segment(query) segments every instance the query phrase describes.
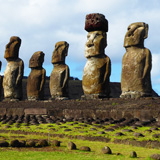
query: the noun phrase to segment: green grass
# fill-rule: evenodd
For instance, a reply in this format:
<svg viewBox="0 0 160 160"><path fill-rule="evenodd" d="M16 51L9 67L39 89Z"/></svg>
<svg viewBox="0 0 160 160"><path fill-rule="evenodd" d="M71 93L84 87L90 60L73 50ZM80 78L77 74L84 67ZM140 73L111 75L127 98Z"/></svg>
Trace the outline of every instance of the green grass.
<svg viewBox="0 0 160 160"><path fill-rule="evenodd" d="M152 127L140 127L137 129L136 130L131 128L132 127L127 127L119 128L114 131L110 132L106 132L105 134L98 134L98 132L103 131L104 131L105 128L108 128L114 126L114 124L106 125L102 126L104 127L99 127L101 126L97 124L93 125L85 124L84 126L84 123L79 123L75 124L74 122L68 122L64 124L62 123L59 124L61 125L53 124L41 124L37 126L35 125L26 126L26 125L22 123L18 129L15 125L16 124L11 125L10 128L5 128L6 124L2 124L0 123L1 126L0 129L3 129L13 131L18 131L20 130L26 132L40 133L53 134L63 134L67 136L71 136L73 137L78 135L82 136L95 137L102 137L111 139L111 141L114 141L116 139L122 139L120 140L127 139L141 141L147 141L151 140L153 141L155 140L160 142L160 138L153 138L153 134L157 134L159 133L159 129L158 131L154 131L150 133L145 131L149 129ZM114 135L118 132L122 132L123 129L130 129L134 131L135 132L141 133L145 136L143 137L135 137L133 134L133 132L123 132L124 135L122 136L116 136ZM67 129L71 129L71 131L64 131ZM95 128L97 130L91 130L91 128Z"/></svg>
<svg viewBox="0 0 160 160"><path fill-rule="evenodd" d="M18 129L15 125L16 124L10 125L10 128L6 128L6 124L0 123L0 129L5 131L6 130L10 132L6 133L0 133L0 140L6 140L9 142L14 139L22 140L35 139L47 139L52 145L52 141L56 139L61 141L61 147L57 148L51 146L45 149L21 148L23 149L11 148L0 148L0 160L22 160L20 159L27 160L42 160L40 159L47 160L51 159L62 160L64 159L69 160L99 160L107 159L110 160L130 160L134 159L129 157L132 150L137 151L138 158L133 158L139 160L150 160L149 156L152 154L159 153L160 155L160 151L158 149L144 148L140 147L136 147L129 145L117 144L111 143L116 139L121 139L121 140L125 139L141 141L148 140L155 140L160 141L160 139L151 137L155 134L159 133L159 131L154 131L151 133L145 132L152 127L141 127L135 130L130 127L126 127L115 129L115 131L100 135L98 132L102 131L106 128L109 128L115 125L113 124L101 126L98 124L91 125L77 122L77 124L74 122L67 122L66 124L60 123L60 125L54 124L49 124L31 125L27 126L22 123ZM103 137L111 139L109 143L102 142L96 141L89 141L85 140L73 139L78 135L92 137ZM91 152L83 152L79 150L73 151L68 151L67 146L69 141L73 141L76 144L78 149L82 146L88 146L91 148ZM131 129L135 132L141 133L146 137L137 138L133 136L133 132L123 132L126 136L115 136L115 133L122 132L123 129ZM105 146L109 146L114 154L111 155L103 155L100 150ZM65 138L60 138L53 135L63 134ZM11 131L24 131L18 134L14 133L11 133ZM72 139L67 138L67 136L72 136ZM65 131L65 129L71 129L71 131ZM91 130L91 128L95 128L97 130ZM22 134L28 132L31 134ZM121 153L121 155L116 155L117 153Z"/></svg>
<svg viewBox="0 0 160 160"><path fill-rule="evenodd" d="M91 154L79 152L76 151L71 153L65 152L34 152L30 151L26 152L10 151L6 151L8 152L1 152L1 157L3 157L4 158L0 158L0 160L33 160L52 160L50 159L59 160L92 160L101 160L105 159L112 160L116 160L118 158L120 160L128 160L132 158L127 157L126 159L124 156L108 155L96 155L92 153Z"/></svg>
<svg viewBox="0 0 160 160"><path fill-rule="evenodd" d="M78 149L82 146L88 146L91 148L91 152L86 152L77 150L71 151L68 150L66 146L70 139L64 138L56 138L61 141L62 141L61 147L51 147L47 152L47 149L37 149L31 152L29 148L20 149L14 148L0 148L0 152L1 156L0 155L0 160L33 160L42 160L40 159L47 160L53 159L57 160L61 160L65 159L70 160L101 160L105 159L112 160L129 160L134 159L130 158L130 154L133 150L137 152L138 158L134 158L136 160L149 160L149 156L152 154L159 153L159 150L155 149L147 149L140 147L135 147L121 144L117 145L113 144L114 143L96 142L86 141L74 139L72 141L76 144ZM105 155L101 153L101 149L105 146L109 146L111 149L113 154L111 155ZM116 155L117 153L121 153L121 155Z"/></svg>

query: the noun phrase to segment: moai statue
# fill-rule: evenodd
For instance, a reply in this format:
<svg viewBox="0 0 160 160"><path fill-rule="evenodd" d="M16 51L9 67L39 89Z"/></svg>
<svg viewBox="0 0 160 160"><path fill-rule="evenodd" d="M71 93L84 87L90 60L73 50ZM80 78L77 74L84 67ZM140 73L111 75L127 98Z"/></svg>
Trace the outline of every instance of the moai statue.
<svg viewBox="0 0 160 160"><path fill-rule="evenodd" d="M34 101L35 100L40 100L44 99L44 87L46 75L46 71L45 70L42 66L44 61L44 56L45 54L41 51L37 51L39 52L35 52L32 56L29 62L29 68L31 68L31 71L27 80L27 94L28 100Z"/></svg>
<svg viewBox="0 0 160 160"><path fill-rule="evenodd" d="M146 48L144 46L144 39L146 39L148 35L148 24L142 22L138 22L130 25L129 24L128 30L125 36L124 42L124 46L126 50L126 52L123 57L122 64L121 83L121 87L122 93L120 97L123 98L137 98L141 97L152 96L152 90L150 74L151 69L152 65L152 59L150 51Z"/></svg>
<svg viewBox="0 0 160 160"><path fill-rule="evenodd" d="M55 46L55 50L53 52L52 59L52 63L54 66L53 70L50 76L50 87L51 99L59 99L61 100L68 99L68 85L69 73L69 69L68 65L65 64L65 57L66 57L68 53L68 49L69 45L68 43L64 41L59 41L61 42L57 42Z"/></svg>
<svg viewBox="0 0 160 160"><path fill-rule="evenodd" d="M2 85L2 76L0 74L0 99L1 97ZM0 60L0 72L1 70L2 62Z"/></svg>
<svg viewBox="0 0 160 160"><path fill-rule="evenodd" d="M10 42L6 45L6 48L4 57L7 61L7 66L4 73L3 85L4 91L4 96L5 100L21 100L22 98L23 93L22 90L22 82L24 69L24 65L23 61L19 58L19 50L21 43L21 39L18 37L14 36L10 38Z"/></svg>
<svg viewBox="0 0 160 160"><path fill-rule="evenodd" d="M109 97L110 91L110 87L109 85L110 81L111 67L111 63L110 58L106 55L105 54L105 49L107 45L106 31L107 33L108 31L108 21L106 20L104 15L96 13L97 14L90 14L86 15L85 25L85 29L88 33L87 37L87 41L85 47L85 57L87 58L87 62L84 68L83 73L82 87L83 87L84 94L81 98L87 99L98 98L102 98Z"/></svg>

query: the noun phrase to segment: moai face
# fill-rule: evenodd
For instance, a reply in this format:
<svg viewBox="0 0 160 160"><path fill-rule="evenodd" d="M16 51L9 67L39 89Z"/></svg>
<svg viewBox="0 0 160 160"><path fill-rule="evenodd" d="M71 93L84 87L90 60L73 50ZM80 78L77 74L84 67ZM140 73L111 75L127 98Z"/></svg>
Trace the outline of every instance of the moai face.
<svg viewBox="0 0 160 160"><path fill-rule="evenodd" d="M29 62L29 68L41 68L43 64L44 60L44 56L45 54L41 51L37 51L39 52L35 52L32 56Z"/></svg>
<svg viewBox="0 0 160 160"><path fill-rule="evenodd" d="M56 63L65 62L65 57L67 56L68 52L69 44L68 43L64 41L59 41L61 42L57 42L55 46L55 50L53 51L52 60L52 64Z"/></svg>
<svg viewBox="0 0 160 160"><path fill-rule="evenodd" d="M104 50L107 45L106 34L106 32L102 31L91 31L93 32L89 32L87 36L87 41L85 47L85 57L87 58L96 56L102 54L104 54Z"/></svg>
<svg viewBox="0 0 160 160"><path fill-rule="evenodd" d="M138 44L139 48L141 45L143 48L144 39L146 39L148 35L148 24L146 24L142 22L139 22L135 23L131 23L133 24L129 25L128 30L125 36L124 45L125 48L132 46L137 46Z"/></svg>
<svg viewBox="0 0 160 160"><path fill-rule="evenodd" d="M8 60L11 59L17 59L19 55L19 50L21 43L21 39L18 37L14 36L10 38L10 42L6 45L6 48L4 58Z"/></svg>

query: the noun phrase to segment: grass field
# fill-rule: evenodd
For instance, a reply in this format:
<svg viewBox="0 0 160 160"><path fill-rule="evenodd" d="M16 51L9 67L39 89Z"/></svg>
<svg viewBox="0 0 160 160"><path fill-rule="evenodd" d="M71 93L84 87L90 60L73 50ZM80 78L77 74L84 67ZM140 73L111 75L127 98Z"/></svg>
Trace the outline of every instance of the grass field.
<svg viewBox="0 0 160 160"><path fill-rule="evenodd" d="M50 146L41 148L26 148L28 147L20 148L16 148L10 147L4 148L0 148L0 160L42 160L40 159L47 160L53 159L60 160L101 160L105 159L112 160L129 160L133 158L130 158L130 153L135 150L139 158L134 158L140 160L150 160L150 155L158 153L160 155L160 150L158 149L138 147L133 146L129 145L119 144L113 144L114 139L135 139L141 141L147 140L149 141L153 140L160 141L160 138L153 138L153 134L158 134L160 130L155 130L151 133L147 131L152 127L141 127L134 130L133 128L129 127L118 128L111 132L107 132L104 134L98 134L108 128L114 127L113 124L102 126L97 124L91 125L77 122L73 122L48 124L32 125L26 126L26 124L22 123L18 125L14 124L10 125L4 124L1 121L0 126L1 133L0 134L0 140L5 140L9 142L15 139L21 140L38 139L44 139L49 140ZM76 139L77 135L89 137L102 137L110 139L109 143L96 141L92 141ZM112 155L106 155L102 154L101 149L105 146L109 146L112 151ZM73 141L77 146L77 150L71 150L73 151L68 150L67 145L69 141ZM114 135L118 132L121 132L125 129L132 129L132 132L125 132L123 136L118 136ZM91 152L80 151L79 148L82 146L87 146L91 148ZM58 140L62 142L60 147L56 147L52 146L53 140ZM134 137L133 132L137 132L142 133L145 137ZM63 135L63 138L61 138L57 135ZM67 137L72 137L72 139Z"/></svg>

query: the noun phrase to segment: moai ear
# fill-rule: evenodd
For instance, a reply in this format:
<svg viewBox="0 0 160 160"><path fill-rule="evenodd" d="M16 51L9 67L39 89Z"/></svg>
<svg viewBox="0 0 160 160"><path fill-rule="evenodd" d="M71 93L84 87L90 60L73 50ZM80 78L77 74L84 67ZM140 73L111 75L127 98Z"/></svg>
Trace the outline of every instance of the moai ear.
<svg viewBox="0 0 160 160"><path fill-rule="evenodd" d="M149 28L148 24L144 23L144 27L145 31L144 39L146 39L148 36L148 32Z"/></svg>

